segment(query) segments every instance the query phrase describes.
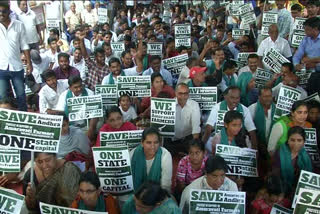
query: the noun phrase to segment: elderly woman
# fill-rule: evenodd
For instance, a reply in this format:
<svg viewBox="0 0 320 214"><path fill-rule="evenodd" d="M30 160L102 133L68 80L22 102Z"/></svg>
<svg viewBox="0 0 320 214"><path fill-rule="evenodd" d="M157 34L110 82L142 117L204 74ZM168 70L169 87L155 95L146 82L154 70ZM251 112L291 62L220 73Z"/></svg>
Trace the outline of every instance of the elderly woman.
<svg viewBox="0 0 320 214"><path fill-rule="evenodd" d="M280 146L279 150L275 153L272 160L273 164L273 174L280 175L283 181L286 181L287 185L287 190L291 193L295 191L299 176L301 170L312 171L312 164L311 160L304 147L304 145L306 138L306 134L303 128L299 126L296 126L289 129L288 134L288 139L286 143Z"/></svg>
<svg viewBox="0 0 320 214"><path fill-rule="evenodd" d="M35 153L34 179L33 180L34 186L31 185L30 180L30 169L27 171L23 180L23 192L25 196L26 205L29 210L29 213L40 213L39 206L39 202L43 202L46 203L60 206L69 207L76 196L78 190L80 175L81 173L78 167L71 162L67 162L66 160L57 158L55 153Z"/></svg>
<svg viewBox="0 0 320 214"><path fill-rule="evenodd" d="M184 213L189 213L189 203L190 193L192 189L199 189L199 190L203 189L210 190L233 191L238 191L237 184L227 177L226 176L227 169L227 165L224 159L217 155L213 157L211 155L206 162L205 169L205 175L198 178L185 188L182 194L180 203L180 207Z"/></svg>

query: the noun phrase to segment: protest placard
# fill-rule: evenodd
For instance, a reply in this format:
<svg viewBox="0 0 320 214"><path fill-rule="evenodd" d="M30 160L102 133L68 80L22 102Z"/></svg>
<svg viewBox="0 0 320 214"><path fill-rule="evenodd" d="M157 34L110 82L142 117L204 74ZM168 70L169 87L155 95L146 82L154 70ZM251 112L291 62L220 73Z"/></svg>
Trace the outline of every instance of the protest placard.
<svg viewBox="0 0 320 214"><path fill-rule="evenodd" d="M176 110L176 101L175 99L171 99L157 98L151 97L151 126L156 127L157 127L162 135L167 135L171 136L174 135L175 120Z"/></svg>
<svg viewBox="0 0 320 214"><path fill-rule="evenodd" d="M283 115L288 114L291 112L291 108L294 102L300 99L301 93L300 91L294 88L284 85L280 88L280 90L278 96L275 112L274 117L274 121Z"/></svg>
<svg viewBox="0 0 320 214"><path fill-rule="evenodd" d="M254 12L254 9L251 2L244 4L238 8L239 10L239 14L241 18L241 22L245 25L246 25L257 22L256 21L256 16Z"/></svg>
<svg viewBox="0 0 320 214"><path fill-rule="evenodd" d="M117 105L117 97L118 99L117 92L117 85L96 85L95 90L95 94L97 95L101 95L102 99L102 104L105 106L110 106Z"/></svg>
<svg viewBox="0 0 320 214"><path fill-rule="evenodd" d="M4 147L7 148L40 152L52 152L57 153L60 139L60 134L62 126L63 116L53 115L41 114L18 111L9 110L0 108L0 147Z"/></svg>
<svg viewBox="0 0 320 214"><path fill-rule="evenodd" d="M268 32L269 30L269 26L272 24L277 24L278 18L278 13L272 12L263 12L262 19L262 23L261 34L265 36L269 36Z"/></svg>
<svg viewBox="0 0 320 214"><path fill-rule="evenodd" d="M175 48L177 48L181 46L191 47L191 25L189 24L176 24L174 25L175 39Z"/></svg>
<svg viewBox="0 0 320 214"><path fill-rule="evenodd" d="M192 2L194 6L199 5L203 2L200 0L193 0Z"/></svg>
<svg viewBox="0 0 320 214"><path fill-rule="evenodd" d="M162 57L163 45L163 43L159 42L150 42L148 43L147 44L147 54L152 55L157 55Z"/></svg>
<svg viewBox="0 0 320 214"><path fill-rule="evenodd" d="M189 89L190 95L190 99L194 100L195 101L199 104L201 110L211 110L214 104L215 105L217 103L217 99L218 95L217 87L190 87Z"/></svg>
<svg viewBox="0 0 320 214"><path fill-rule="evenodd" d="M219 133L224 126L224 117L227 111L223 110L219 110L217 114L217 121L215 125L215 134Z"/></svg>
<svg viewBox="0 0 320 214"><path fill-rule="evenodd" d="M203 0L203 6L208 9L209 9L215 5L217 3L215 1L209 0Z"/></svg>
<svg viewBox="0 0 320 214"><path fill-rule="evenodd" d="M227 174L230 175L236 175L252 177L256 177L258 176L257 165L256 150L251 149L247 148L241 148L236 146L232 146L220 144L216 144L216 155L219 155L224 158L228 166L228 170Z"/></svg>
<svg viewBox="0 0 320 214"><path fill-rule="evenodd" d="M107 8L103 8L99 7L97 12L98 14L98 22L101 24L105 23L109 21L108 14L108 10Z"/></svg>
<svg viewBox="0 0 320 214"><path fill-rule="evenodd" d="M296 189L295 194L292 205L292 208L295 208L298 195L299 195L300 191L301 188L305 188L307 189L320 191L320 175L318 174L302 170L301 170L298 182Z"/></svg>
<svg viewBox="0 0 320 214"><path fill-rule="evenodd" d="M266 83L267 82L273 77L273 73L269 71L259 68L257 68L256 73L255 80L255 84L256 88L260 88L259 89L264 87Z"/></svg>
<svg viewBox="0 0 320 214"><path fill-rule="evenodd" d="M202 190L192 189L190 192L190 197L189 214L207 214L212 213L227 214L234 213L241 214L245 214L245 206L246 196L245 192L222 191L214 190Z"/></svg>
<svg viewBox="0 0 320 214"><path fill-rule="evenodd" d="M300 70L302 71L298 71L294 73L299 77L299 84L302 88L306 88L308 81L312 73L312 71L310 70Z"/></svg>
<svg viewBox="0 0 320 214"><path fill-rule="evenodd" d="M240 52L242 53L238 53L238 59L237 59L241 64L246 65L248 64L248 56L251 54L256 54L256 52Z"/></svg>
<svg viewBox="0 0 320 214"><path fill-rule="evenodd" d="M128 147L129 150L131 150L138 146L141 143L142 135L143 130L132 130L130 131L108 132L100 132L100 142L101 146L111 147L115 148L116 147Z"/></svg>
<svg viewBox="0 0 320 214"><path fill-rule="evenodd" d="M40 203L40 208L41 214L103 214L109 214L106 212L98 212L86 210L80 209L82 210L72 208L64 207L48 204L41 202Z"/></svg>
<svg viewBox="0 0 320 214"><path fill-rule="evenodd" d="M305 188L301 188L297 199L297 203L294 209L294 214L316 214L320 213L320 191L318 190L313 190Z"/></svg>
<svg viewBox="0 0 320 214"><path fill-rule="evenodd" d="M274 204L274 206L273 206L271 211L270 214L292 214L293 212L293 210L289 209L286 208L281 206L278 204Z"/></svg>
<svg viewBox="0 0 320 214"><path fill-rule="evenodd" d="M248 30L242 29L232 29L232 38L236 40L241 38L241 37L245 35L249 35L250 32Z"/></svg>
<svg viewBox="0 0 320 214"><path fill-rule="evenodd" d="M3 188L1 186L0 191L0 197L1 201L0 206L0 213L3 214L19 214L23 205L25 196L16 193L12 190Z"/></svg>
<svg viewBox="0 0 320 214"><path fill-rule="evenodd" d="M263 62L266 68L267 68L274 71L274 72L279 73L281 72L281 68L283 63L289 63L291 62L287 59L280 53L275 49L273 48L271 48L265 55L263 58Z"/></svg>
<svg viewBox="0 0 320 214"><path fill-rule="evenodd" d="M46 19L46 26L47 30L50 30L54 28L59 29L60 29L60 20L58 19Z"/></svg>
<svg viewBox="0 0 320 214"><path fill-rule="evenodd" d="M69 98L67 100L68 113L69 121L77 121L87 119L102 117L103 116L103 112L102 99L101 95L95 95L93 96L81 96Z"/></svg>
<svg viewBox="0 0 320 214"><path fill-rule="evenodd" d="M317 92L313 94L304 99L303 101L307 102L313 100L320 102L320 97L318 92Z"/></svg>
<svg viewBox="0 0 320 214"><path fill-rule="evenodd" d="M171 74L173 79L173 83L174 85L177 83L178 79L183 67L186 65L186 61L188 60L188 54L182 54L184 55L180 55L162 60L162 62L165 67Z"/></svg>
<svg viewBox="0 0 320 214"><path fill-rule="evenodd" d="M9 149L2 147L0 147L0 171L5 172L19 172L21 171L20 166L20 151L15 149Z"/></svg>
<svg viewBox="0 0 320 214"><path fill-rule="evenodd" d="M320 156L318 150L317 140L317 136L316 129L314 128L306 128L305 131L306 135L305 148L311 159L314 165L318 167L320 166Z"/></svg>
<svg viewBox="0 0 320 214"><path fill-rule="evenodd" d="M118 76L117 79L117 89L118 97L125 94L129 95L131 97L150 97L151 95L151 76L147 75L149 76Z"/></svg>
<svg viewBox="0 0 320 214"><path fill-rule="evenodd" d="M236 0L232 1L229 5L229 14L232 16L239 16L240 14L240 12L239 7L240 7L244 4L244 0Z"/></svg>
<svg viewBox="0 0 320 214"><path fill-rule="evenodd" d="M122 195L127 194L133 192L133 182L132 177L130 157L129 152L127 147L112 148L106 147L92 147L93 153L95 168L100 180L103 192L110 193L114 195Z"/></svg>
<svg viewBox="0 0 320 214"><path fill-rule="evenodd" d="M112 51L116 57L120 58L123 51L125 51L125 46L124 42L111 42L111 47Z"/></svg>
<svg viewBox="0 0 320 214"><path fill-rule="evenodd" d="M305 35L304 27L304 23L306 20L306 18L302 18L296 17L298 18L295 18L293 29L291 37L291 46L294 47L299 47L300 44L306 34Z"/></svg>

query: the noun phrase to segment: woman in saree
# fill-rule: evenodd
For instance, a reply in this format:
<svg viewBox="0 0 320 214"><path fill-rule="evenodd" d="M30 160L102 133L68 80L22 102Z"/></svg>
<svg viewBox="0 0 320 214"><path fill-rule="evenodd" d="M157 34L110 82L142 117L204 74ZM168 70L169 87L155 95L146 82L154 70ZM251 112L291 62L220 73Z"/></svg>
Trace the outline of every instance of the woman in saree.
<svg viewBox="0 0 320 214"><path fill-rule="evenodd" d="M71 162L67 162L66 160L57 158L55 153L40 153L36 152L34 156L35 156L34 174L33 181L33 186L30 181L31 168L27 171L23 180L23 192L25 196L26 205L29 210L29 213L40 213L39 206L39 202L42 202L54 205L69 207L76 196L78 191L80 175L81 175L80 169Z"/></svg>

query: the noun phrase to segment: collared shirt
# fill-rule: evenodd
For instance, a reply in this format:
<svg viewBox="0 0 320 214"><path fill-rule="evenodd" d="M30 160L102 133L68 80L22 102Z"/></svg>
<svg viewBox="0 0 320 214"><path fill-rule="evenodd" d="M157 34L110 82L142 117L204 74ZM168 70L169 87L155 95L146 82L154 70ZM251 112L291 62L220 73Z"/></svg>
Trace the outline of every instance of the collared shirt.
<svg viewBox="0 0 320 214"><path fill-rule="evenodd" d="M230 51L233 55L235 60L238 60L238 55L240 52L241 51L237 48L235 43L234 42L230 42L228 45L228 47Z"/></svg>
<svg viewBox="0 0 320 214"><path fill-rule="evenodd" d="M227 83L223 77L221 81L218 85L217 85L219 89L223 92L229 87L227 84ZM238 77L236 73L235 74L234 72L233 77L235 81L235 83L237 83ZM231 79L231 77L226 75L228 79L232 80ZM223 75L225 75L224 73Z"/></svg>
<svg viewBox="0 0 320 214"><path fill-rule="evenodd" d="M87 10L83 10L81 14L81 18L84 23L88 24L92 27L94 27L96 24L98 20L98 17L96 13L92 10L89 12Z"/></svg>
<svg viewBox="0 0 320 214"><path fill-rule="evenodd" d="M104 77L108 75L109 73L109 69L107 64L106 64L101 68L97 66L96 62L95 62L88 57L88 58L85 59L85 62L88 68L88 75L86 83L89 89L94 90L96 85L101 83Z"/></svg>
<svg viewBox="0 0 320 214"><path fill-rule="evenodd" d="M242 107L243 109L244 125L245 127L248 132L255 130L256 130L256 128L253 121L250 113L248 108L245 106L239 103ZM221 102L213 106L208 119L207 121L207 125L213 126L214 128L217 121L217 114L220 109ZM229 107L227 107L227 110L230 111ZM236 110L235 108L234 110Z"/></svg>
<svg viewBox="0 0 320 214"><path fill-rule="evenodd" d="M167 70L163 68L160 68L160 73L161 75L168 85L173 86L173 82L171 73ZM144 76L149 75L151 76L153 72L154 72L152 68L151 67L149 68L143 72L143 74Z"/></svg>
<svg viewBox="0 0 320 214"><path fill-rule="evenodd" d="M68 75L64 75L66 74L61 70L60 66L56 68L55 67L54 71L56 74L57 79L67 79L71 76L74 76L79 75L80 77L80 73L79 70L74 67L70 66L69 67Z"/></svg>
<svg viewBox="0 0 320 214"><path fill-rule="evenodd" d="M300 64L301 59L305 56L309 57L310 58L320 57L320 32L315 40L308 36L305 36L301 43L300 44L293 58L293 64L295 65ZM317 66L320 70L320 63L318 63Z"/></svg>
<svg viewBox="0 0 320 214"><path fill-rule="evenodd" d="M33 71L32 74L34 77L36 82L41 84L42 83L43 83L41 75L45 70L47 70L50 65L51 59L45 54L40 54L41 59L41 63L39 64L34 64L36 63L32 62L33 67Z"/></svg>
<svg viewBox="0 0 320 214"><path fill-rule="evenodd" d="M256 71L252 72L249 67L248 65L243 67L238 71L238 76L242 75L241 74L241 73L246 72L251 72L253 74L253 78L255 78L257 73Z"/></svg>
<svg viewBox="0 0 320 214"><path fill-rule="evenodd" d="M36 15L29 7L28 10L26 13L20 10L19 11L17 14L18 16L18 20L20 20L24 24L26 32L25 36L26 36L27 43L30 44L39 42L40 38L38 34L36 26L40 24L39 20L36 17Z"/></svg>
<svg viewBox="0 0 320 214"><path fill-rule="evenodd" d="M70 10L66 12L65 16L65 20L68 25L69 23L70 28L69 31L71 31L75 29L75 25L76 26L80 24L80 14L76 12L75 13Z"/></svg>
<svg viewBox="0 0 320 214"><path fill-rule="evenodd" d="M0 22L0 70L5 70L9 69L11 71L20 71L23 69L23 65L20 58L20 50L28 50L29 48L25 35L26 33L24 25L22 22L15 20L11 20L10 25L9 23L8 29L2 24Z"/></svg>
<svg viewBox="0 0 320 214"><path fill-rule="evenodd" d="M40 91L39 94L39 107L40 113L46 113L47 109L55 109L57 105L59 100L59 96L65 91L67 90L69 86L68 84L68 80L57 80L57 91L54 90L47 85L43 86Z"/></svg>
<svg viewBox="0 0 320 214"><path fill-rule="evenodd" d="M81 81L85 81L86 79L86 66L84 58L81 59L79 63L78 61L77 64L74 60L74 56L71 56L70 59L70 66L72 66L79 70L81 79L83 80Z"/></svg>
<svg viewBox="0 0 320 214"><path fill-rule="evenodd" d="M144 73L142 72L138 73L137 70L137 66L133 66L135 67L124 69L123 71L125 72L126 76L140 76Z"/></svg>
<svg viewBox="0 0 320 214"><path fill-rule="evenodd" d="M292 56L292 53L288 41L278 36L277 40L274 43L271 39L271 37L268 37L262 41L257 51L257 55L262 57L265 56L268 51L272 48L276 49L277 51L285 57L288 58Z"/></svg>
<svg viewBox="0 0 320 214"><path fill-rule="evenodd" d="M175 139L181 139L192 134L197 134L201 132L200 124L201 122L200 121L201 117L199 104L195 101L190 99L188 99L184 107L182 109L177 100L176 101L176 109L175 130Z"/></svg>
<svg viewBox="0 0 320 214"><path fill-rule="evenodd" d="M292 22L292 17L290 12L285 8L279 10L277 9L272 10L272 11L278 12L278 23L277 23L279 30L279 37L280 35L283 39L284 38L289 35L290 31L290 27L293 21Z"/></svg>

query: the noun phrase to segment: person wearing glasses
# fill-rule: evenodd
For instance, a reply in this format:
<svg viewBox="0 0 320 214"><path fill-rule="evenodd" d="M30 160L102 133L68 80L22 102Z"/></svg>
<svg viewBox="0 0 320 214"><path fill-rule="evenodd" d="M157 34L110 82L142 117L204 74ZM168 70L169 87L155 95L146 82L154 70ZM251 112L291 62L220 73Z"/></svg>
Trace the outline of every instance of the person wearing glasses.
<svg viewBox="0 0 320 214"><path fill-rule="evenodd" d="M101 184L99 180L98 175L94 172L89 171L82 173L80 178L78 195L74 201L72 202L71 207L74 208L84 210L100 212L107 212L110 214L118 214L120 213L117 202L110 194L103 195L100 187Z"/></svg>

